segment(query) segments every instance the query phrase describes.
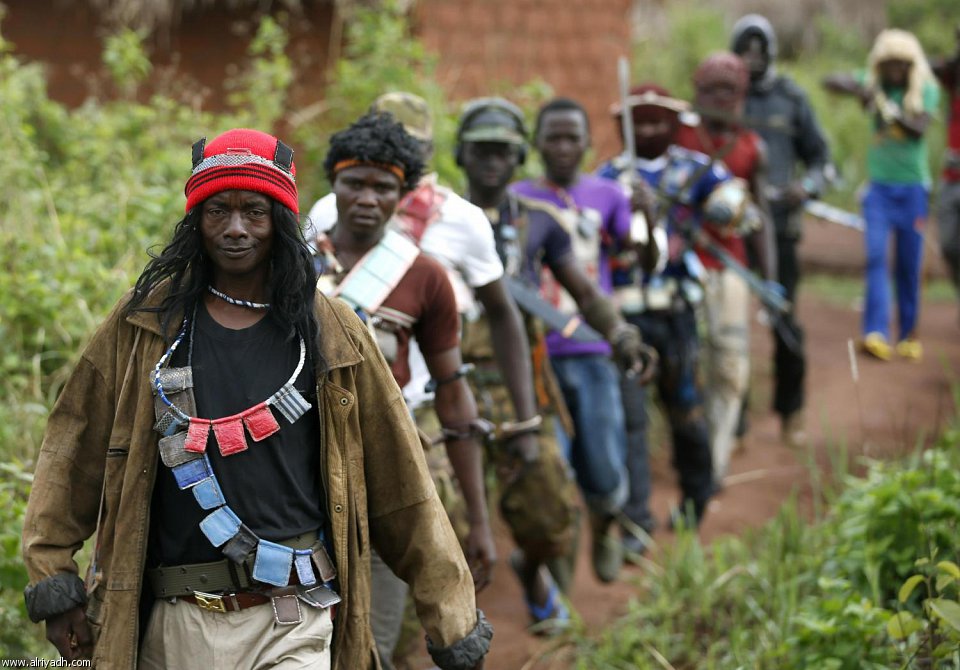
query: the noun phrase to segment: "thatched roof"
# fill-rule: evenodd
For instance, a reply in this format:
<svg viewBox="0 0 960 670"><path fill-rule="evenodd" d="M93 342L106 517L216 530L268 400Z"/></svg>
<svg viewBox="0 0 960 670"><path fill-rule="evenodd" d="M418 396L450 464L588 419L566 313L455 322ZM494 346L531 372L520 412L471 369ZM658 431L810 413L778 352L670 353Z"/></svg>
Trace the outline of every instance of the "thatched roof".
<svg viewBox="0 0 960 670"><path fill-rule="evenodd" d="M262 12L280 9L296 12L311 4L334 4L340 7L356 4L356 0L86 0L102 17L104 21L112 25L151 30L161 28L168 28L177 24L183 16L194 10L219 6L223 6L233 9L246 9Z"/></svg>

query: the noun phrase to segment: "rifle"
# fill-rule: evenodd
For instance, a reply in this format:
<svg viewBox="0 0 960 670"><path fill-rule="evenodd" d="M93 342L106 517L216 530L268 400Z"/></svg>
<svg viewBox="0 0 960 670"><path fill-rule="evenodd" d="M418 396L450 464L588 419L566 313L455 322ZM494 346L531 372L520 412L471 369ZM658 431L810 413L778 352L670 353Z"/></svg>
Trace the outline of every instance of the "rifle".
<svg viewBox="0 0 960 670"><path fill-rule="evenodd" d="M728 269L741 278L758 297L763 305L778 315L788 314L792 305L785 297L773 289L742 264L727 251L701 230L694 230L693 235L695 244L702 247Z"/></svg>

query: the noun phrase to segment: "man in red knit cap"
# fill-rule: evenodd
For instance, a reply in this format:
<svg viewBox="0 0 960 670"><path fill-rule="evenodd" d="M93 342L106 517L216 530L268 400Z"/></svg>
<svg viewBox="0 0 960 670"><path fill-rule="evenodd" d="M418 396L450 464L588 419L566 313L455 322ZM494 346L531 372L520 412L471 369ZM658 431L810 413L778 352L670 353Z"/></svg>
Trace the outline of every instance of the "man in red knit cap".
<svg viewBox="0 0 960 670"><path fill-rule="evenodd" d="M481 668L493 631L476 607L471 574L428 475L420 442L395 381L373 337L348 305L318 294L312 256L300 230L293 150L275 137L242 128L193 146L192 173L186 185L187 211L166 247L149 261L132 291L124 296L86 347L49 417L24 522L23 553L31 581L24 594L31 619L46 622L47 637L67 660L91 658L98 668L372 668L375 651L369 626L371 546L411 587L435 664L446 670ZM79 578L74 554L95 532L97 540L85 583Z"/></svg>

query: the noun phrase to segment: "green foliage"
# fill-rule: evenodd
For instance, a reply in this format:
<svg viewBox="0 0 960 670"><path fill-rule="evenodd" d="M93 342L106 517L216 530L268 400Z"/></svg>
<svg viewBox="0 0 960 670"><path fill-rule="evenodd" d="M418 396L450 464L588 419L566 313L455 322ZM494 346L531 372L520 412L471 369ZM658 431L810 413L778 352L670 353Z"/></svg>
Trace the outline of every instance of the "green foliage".
<svg viewBox="0 0 960 670"><path fill-rule="evenodd" d="M705 550L692 535L680 535L674 544L664 549L641 578L642 595L630 603L628 614L595 638L575 632L566 643L579 668L736 668L781 669L826 668L845 670L892 668L955 668L960 636L960 605L957 601L960 506L960 460L958 434L950 434L935 448L901 464L869 463L863 478L848 477L833 509L822 521L808 526L792 501L767 525L740 538L724 536Z"/></svg>
<svg viewBox="0 0 960 670"><path fill-rule="evenodd" d="M704 4L686 1L666 3L668 30L653 32L644 39L634 44L631 76L634 83L654 82L664 86L676 97L690 100L693 94L692 75L700 61L712 52L728 49L729 37L725 22L725 16L721 10Z"/></svg>
<svg viewBox="0 0 960 670"><path fill-rule="evenodd" d="M868 594L877 603L893 602L900 584L912 573L916 559L927 554L933 546L945 551L955 545L960 517L960 471L944 451L932 450L924 453L907 467L897 464L872 463L865 479L856 481L840 496L833 509L836 534L834 547L824 561L823 572L848 577L855 589Z"/></svg>
<svg viewBox="0 0 960 670"><path fill-rule="evenodd" d="M39 628L28 624L22 592L28 577L20 556L20 535L28 488L32 477L19 463L0 463L0 659L20 658L24 659L41 656L45 650Z"/></svg>
<svg viewBox="0 0 960 670"><path fill-rule="evenodd" d="M0 380L0 441L7 455L28 459L37 449L37 427L85 338L142 267L145 248L164 239L182 207L181 195L169 185L181 183L187 162L185 149L207 124L201 115L162 99L149 106L128 102L86 106L71 113L47 98L40 68L20 65L11 55L0 55L0 139L17 160L0 162L0 199L8 206L0 226L0 301L4 317L0 322Z"/></svg>
<svg viewBox="0 0 960 670"><path fill-rule="evenodd" d="M957 13L957 6L954 0L888 0L887 5L887 15L890 26L907 30L914 33L920 41L929 57L953 53L956 47L953 27L960 24L960 17Z"/></svg>
<svg viewBox="0 0 960 670"><path fill-rule="evenodd" d="M368 111L371 105L381 94L394 91L406 91L422 97L431 109L434 125L432 168L438 173L441 182L461 191L464 184L462 173L455 163L453 153L459 108L452 103L437 77L438 57L411 33L404 3L388 0L374 6L352 5L346 18L345 56L336 62L322 103L303 118L303 113L294 117L296 143L305 179L301 181L301 197L310 204L329 189L322 167L331 131L344 128ZM492 87L516 103L529 112L551 95L551 89L541 81L534 81L520 86L504 84ZM535 161L529 161L525 173L536 169Z"/></svg>
<svg viewBox="0 0 960 670"><path fill-rule="evenodd" d="M262 19L249 48L250 67L228 82L228 88L233 89L228 99L239 115L243 126L255 128L271 128L284 114L286 94L294 80L294 72L292 64L285 52L289 39L283 27L273 18L267 16Z"/></svg>
<svg viewBox="0 0 960 670"><path fill-rule="evenodd" d="M151 73L152 65L143 47L144 34L127 29L110 36L106 39L103 54L103 62L111 74L118 88L128 97L133 97L137 87Z"/></svg>
<svg viewBox="0 0 960 670"><path fill-rule="evenodd" d="M918 573L911 576L903 583L898 593L898 611L887 621L887 633L899 648L906 665L914 664L919 667L937 664L941 667L960 668L960 604L958 600L960 577L960 568L954 561L942 560L934 563L936 551L933 560L924 557L916 562ZM907 608L909 604L917 599L914 594L919 595L920 607Z"/></svg>

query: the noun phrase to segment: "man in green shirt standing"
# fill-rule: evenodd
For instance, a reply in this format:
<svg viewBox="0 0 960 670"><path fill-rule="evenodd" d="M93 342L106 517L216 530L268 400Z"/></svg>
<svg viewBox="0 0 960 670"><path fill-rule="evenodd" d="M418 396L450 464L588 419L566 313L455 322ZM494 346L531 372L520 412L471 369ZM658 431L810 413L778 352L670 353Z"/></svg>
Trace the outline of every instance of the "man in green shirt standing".
<svg viewBox="0 0 960 670"><path fill-rule="evenodd" d="M868 354L885 361L892 357L889 321L890 304L887 263L888 238L892 232L896 244L894 272L897 290L899 329L895 352L907 360L920 361L922 350L916 331L918 318L924 229L929 207L928 201L931 179L925 133L939 100L939 90L919 42L910 32L889 28L878 35L869 55L867 69L858 75L838 74L826 77L823 85L830 91L857 96L872 117L873 139L867 157L869 184L862 203L866 224L864 235L866 250L866 292L862 329L862 347Z"/></svg>

